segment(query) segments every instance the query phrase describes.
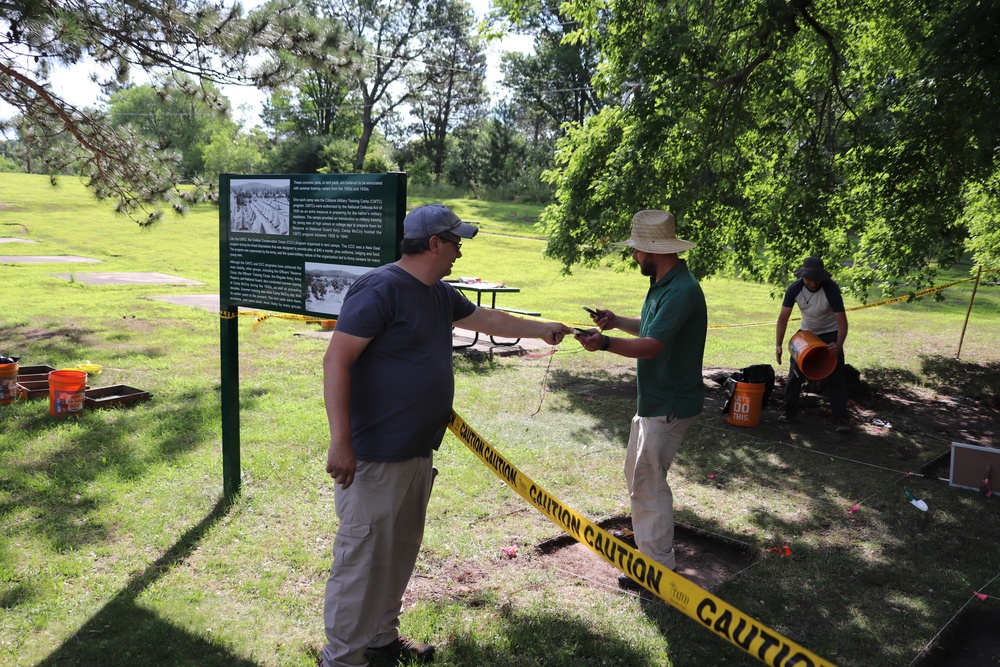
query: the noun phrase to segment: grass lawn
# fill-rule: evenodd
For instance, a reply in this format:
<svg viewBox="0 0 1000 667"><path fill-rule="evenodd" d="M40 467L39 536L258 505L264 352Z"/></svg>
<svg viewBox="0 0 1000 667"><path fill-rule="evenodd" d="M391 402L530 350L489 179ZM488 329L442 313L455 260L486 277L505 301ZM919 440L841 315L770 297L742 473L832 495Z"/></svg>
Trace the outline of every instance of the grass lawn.
<svg viewBox="0 0 1000 667"><path fill-rule="evenodd" d="M206 205L145 231L116 216L70 177L53 190L44 177L0 173L0 235L36 243L0 243L0 255L77 255L101 260L100 264L0 262L0 353L21 356L21 363L65 367L88 361L103 367L90 386L125 384L151 391L153 400L129 408L85 411L79 418L52 419L45 399L0 405L0 665L130 665L311 666L323 641L321 606L335 526L332 483L324 472L327 438L320 365L326 340L293 334L320 327L284 320L239 318L243 492L229 505L222 501L219 314L146 297L218 293L218 210ZM866 403L867 413L896 425L890 429L861 428L839 440L823 429L779 430L770 419L753 430L733 427L711 409L693 427L671 473L679 522L749 546L758 559L711 592L834 664L874 666L910 665L967 604L975 613L996 612L1000 596L999 502L912 472L947 454L950 440L997 439L997 397L1000 393L1000 287L981 283L956 361L972 283L943 290L942 297L851 311L847 360L878 393L891 388L898 400ZM545 665L754 665L756 660L663 602L627 595L547 567L533 546L559 533L449 434L436 458L437 480L403 633L439 645L435 664L454 667ZM567 340L551 358L456 359L456 411L521 470L560 500L594 521L627 514L627 496L620 470L634 399L634 362L613 355L584 353ZM589 323L582 305L636 314L647 284L635 271L576 267L568 277L545 255L535 224L540 208L457 199L447 204L482 225L483 233L464 245L455 273L519 286L503 303L571 323ZM772 287L714 277L704 281L710 320L706 366L727 369L771 362L778 297ZM202 285L88 285L74 276L94 272L160 272L200 281ZM928 421L930 409L960 421L993 416L993 425L963 433ZM926 514L908 504L904 486L927 502ZM966 266L951 270L941 282L970 276ZM767 552L774 545L791 546L788 559ZM518 559L504 559L502 548L518 545Z"/></svg>

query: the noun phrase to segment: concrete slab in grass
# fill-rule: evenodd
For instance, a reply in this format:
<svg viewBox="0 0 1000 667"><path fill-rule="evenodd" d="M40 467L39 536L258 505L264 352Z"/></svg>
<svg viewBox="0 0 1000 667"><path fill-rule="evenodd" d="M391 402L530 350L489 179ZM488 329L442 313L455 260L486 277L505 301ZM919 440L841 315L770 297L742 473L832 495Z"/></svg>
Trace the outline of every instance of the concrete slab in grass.
<svg viewBox="0 0 1000 667"><path fill-rule="evenodd" d="M91 272L90 273L56 274L51 275L68 280L94 285L148 284L200 285L205 283L167 274L147 272L125 273L113 273Z"/></svg>
<svg viewBox="0 0 1000 667"><path fill-rule="evenodd" d="M194 294L184 295L152 296L146 297L147 299L158 300L177 305L180 305L203 308L218 313L220 309L220 294L206 294L198 295Z"/></svg>
<svg viewBox="0 0 1000 667"><path fill-rule="evenodd" d="M8 237L0 238L0 243L37 243L37 241L32 240L28 239Z"/></svg>
<svg viewBox="0 0 1000 667"><path fill-rule="evenodd" d="M0 263L100 263L102 260L76 256L16 256L0 256Z"/></svg>

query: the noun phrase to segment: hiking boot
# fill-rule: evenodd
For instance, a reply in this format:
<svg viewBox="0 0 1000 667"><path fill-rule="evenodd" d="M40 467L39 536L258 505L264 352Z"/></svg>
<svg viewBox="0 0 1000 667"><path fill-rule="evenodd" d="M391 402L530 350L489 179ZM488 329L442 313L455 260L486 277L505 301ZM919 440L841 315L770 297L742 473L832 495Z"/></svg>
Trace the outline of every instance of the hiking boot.
<svg viewBox="0 0 1000 667"><path fill-rule="evenodd" d="M642 586L627 575L625 574L620 574L617 581L619 587L625 590L638 592L644 590Z"/></svg>
<svg viewBox="0 0 1000 667"><path fill-rule="evenodd" d="M633 530L626 528L621 529L617 529L609 531L611 535L621 540L634 548L636 545Z"/></svg>
<svg viewBox="0 0 1000 667"><path fill-rule="evenodd" d="M849 433L852 431L852 427L850 421L847 417L840 417L835 420L836 425L835 432L843 434Z"/></svg>
<svg viewBox="0 0 1000 667"><path fill-rule="evenodd" d="M624 590L640 592L646 589L642 585L625 574L619 574L617 581L619 588ZM676 565L670 570L676 573Z"/></svg>
<svg viewBox="0 0 1000 667"><path fill-rule="evenodd" d="M784 412L778 416L777 420L779 423L788 424L793 423L796 419L796 415L788 412Z"/></svg>
<svg viewBox="0 0 1000 667"><path fill-rule="evenodd" d="M415 661L419 663L432 663L435 650L433 645L426 644L400 636L394 641L380 647L370 647L366 649L365 654L367 658L378 657L395 661L404 660Z"/></svg>

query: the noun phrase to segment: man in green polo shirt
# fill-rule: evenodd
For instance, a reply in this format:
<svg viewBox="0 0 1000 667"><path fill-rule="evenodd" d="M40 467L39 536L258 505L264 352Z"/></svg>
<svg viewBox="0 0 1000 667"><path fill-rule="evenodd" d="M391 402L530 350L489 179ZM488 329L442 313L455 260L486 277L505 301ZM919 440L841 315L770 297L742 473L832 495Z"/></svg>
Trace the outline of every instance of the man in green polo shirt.
<svg viewBox="0 0 1000 667"><path fill-rule="evenodd" d="M676 238L674 216L667 211L645 210L633 216L631 238L617 245L631 247L642 274L650 278L650 286L639 318L619 316L608 310L598 309L592 319L602 330L575 336L588 351L607 351L637 360L637 412L632 420L624 470L630 496L633 530L639 551L672 571L677 565L673 545L674 528L672 492L666 477L685 433L703 409L704 391L702 368L707 328L707 307L700 285L677 253L695 247L694 243ZM624 574L619 577L619 586L636 591L642 587ZM601 332L616 328L629 334L634 338L609 337Z"/></svg>

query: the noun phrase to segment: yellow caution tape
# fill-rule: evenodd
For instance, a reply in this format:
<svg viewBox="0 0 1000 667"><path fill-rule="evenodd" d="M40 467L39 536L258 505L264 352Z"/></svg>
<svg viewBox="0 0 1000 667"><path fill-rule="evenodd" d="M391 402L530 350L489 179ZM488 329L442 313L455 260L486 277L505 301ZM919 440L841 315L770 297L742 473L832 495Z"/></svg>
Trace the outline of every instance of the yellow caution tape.
<svg viewBox="0 0 1000 667"><path fill-rule="evenodd" d="M295 314L279 313L244 310L239 311L220 311L220 319L233 319L239 316L248 316L255 317L257 321L254 324L252 328L254 329L267 320L272 318L299 321L310 324L317 323L334 322L335 320L328 317L320 317Z"/></svg>
<svg viewBox="0 0 1000 667"><path fill-rule="evenodd" d="M975 280L975 278L969 278L952 282L947 284L925 289L917 292L873 303L849 308L844 308L846 312L861 310L910 300L937 292L959 284ZM741 324L721 325L711 325L706 328L710 329L718 329L748 327L774 325L774 320ZM801 317L789 318L789 321L796 321L801 319ZM982 273L991 273L999 270L987 270Z"/></svg>
<svg viewBox="0 0 1000 667"><path fill-rule="evenodd" d="M232 319L240 315L258 318L253 326L253 330L267 320L272 318L299 321L306 323L321 323L335 320L327 318L294 314L253 311L220 311L220 318L225 319ZM874 303L845 309L849 311L860 310L913 299L924 296L962 283L972 281L976 278L968 278L903 296ZM774 325L774 320L739 324L719 325L709 325L707 329L722 329ZM540 317L511 313L512 315L526 319L538 321L549 321ZM983 270L982 273L989 273L1000 272L1000 269ZM581 325L581 328L593 327L593 323L589 322ZM789 318L789 321L796 321L802 319L799 317Z"/></svg>
<svg viewBox="0 0 1000 667"><path fill-rule="evenodd" d="M63 368L59 370L80 371L93 375L99 374L102 370L102 366L89 362L83 362L85 363L72 367Z"/></svg>
<svg viewBox="0 0 1000 667"><path fill-rule="evenodd" d="M666 602L695 620L714 633L768 665L784 667L834 667L832 663L821 658L750 617L736 608L660 564L645 557L638 551L556 499L514 466L453 411L449 421L449 429L499 477L533 506L582 544Z"/></svg>
<svg viewBox="0 0 1000 667"><path fill-rule="evenodd" d="M850 308L845 310L851 311L865 309L905 301L924 296L963 283L975 280L975 278L970 278L957 281L943 285L927 289L914 293L905 295L882 301Z"/></svg>

